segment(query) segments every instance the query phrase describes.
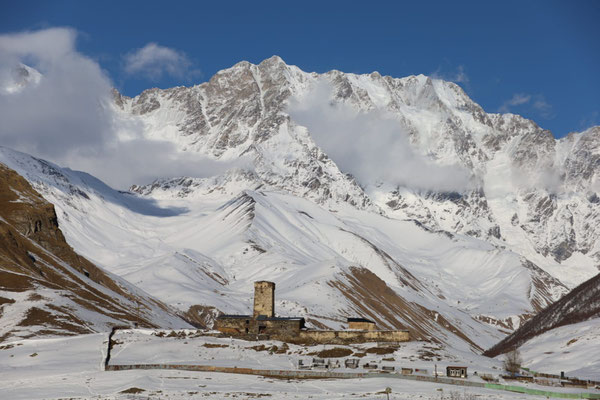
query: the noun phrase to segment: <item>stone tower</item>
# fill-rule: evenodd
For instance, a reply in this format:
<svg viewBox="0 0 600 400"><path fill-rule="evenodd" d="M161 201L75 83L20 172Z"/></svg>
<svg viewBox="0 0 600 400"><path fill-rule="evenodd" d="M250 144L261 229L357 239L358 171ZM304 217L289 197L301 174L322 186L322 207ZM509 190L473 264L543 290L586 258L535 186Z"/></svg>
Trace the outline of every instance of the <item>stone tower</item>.
<svg viewBox="0 0 600 400"><path fill-rule="evenodd" d="M275 283L267 281L258 281L254 283L255 288L254 299L254 306L253 317L256 318L260 315L263 315L267 317L274 317L274 305Z"/></svg>

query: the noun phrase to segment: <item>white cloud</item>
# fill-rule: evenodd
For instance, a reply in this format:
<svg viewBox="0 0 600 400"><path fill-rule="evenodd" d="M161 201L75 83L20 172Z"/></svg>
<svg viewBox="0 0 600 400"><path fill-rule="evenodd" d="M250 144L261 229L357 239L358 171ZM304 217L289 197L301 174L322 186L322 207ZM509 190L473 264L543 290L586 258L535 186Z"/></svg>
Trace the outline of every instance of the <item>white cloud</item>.
<svg viewBox="0 0 600 400"><path fill-rule="evenodd" d="M552 106L548 103L546 101L543 95L537 95L534 100L532 106L535 110L536 110L545 118L550 119L548 118L553 118L554 116L552 112Z"/></svg>
<svg viewBox="0 0 600 400"><path fill-rule="evenodd" d="M510 113L514 107L527 105L545 119L550 119L554 117L552 110L552 106L548 103L543 95L539 94L534 95L522 93L515 93L512 98L506 101L499 107L498 111L502 113Z"/></svg>
<svg viewBox="0 0 600 400"><path fill-rule="evenodd" d="M457 70L457 71L452 80L453 82L460 83L465 83L465 84L469 83L469 78L465 71L464 66L460 65Z"/></svg>
<svg viewBox="0 0 600 400"><path fill-rule="evenodd" d="M72 55L72 51L76 38L76 32L68 28L52 28L39 31L0 35L0 53L3 57L2 59L19 57L36 56L38 62L44 62L55 61L59 58Z"/></svg>
<svg viewBox="0 0 600 400"><path fill-rule="evenodd" d="M139 74L152 80L158 80L164 75L169 75L175 78L183 79L187 79L198 74L200 71L192 69L192 63L189 59L186 54L180 51L153 43L148 43L143 47L129 53L124 56L124 69L127 74L131 75L135 75Z"/></svg>
<svg viewBox="0 0 600 400"><path fill-rule="evenodd" d="M54 159L76 148L89 150L100 147L112 137L111 120L102 104L111 98L111 82L96 62L75 51L76 31L64 28L54 28L40 31L0 35L0 76L6 77L12 75L19 62L29 65L40 71L43 76L37 85L28 85L17 93L0 95L0 137L3 144L10 147L27 148L28 152Z"/></svg>
<svg viewBox="0 0 600 400"><path fill-rule="evenodd" d="M95 61L76 50L77 31L65 28L54 28L33 32L0 35L0 86L13 83L15 69L22 63L34 67L43 74L37 84L25 86L16 91L0 90L0 144L75 169L83 170L104 180L113 187L125 188L132 184L144 184L158 177L184 176L205 177L220 173L235 165L201 158L197 153L179 153L171 143L143 139L141 126L121 119L112 106L112 81Z"/></svg>
<svg viewBox="0 0 600 400"><path fill-rule="evenodd" d="M600 126L600 112L596 111L594 111L580 119L579 124L580 129L585 130L595 126Z"/></svg>
<svg viewBox="0 0 600 400"><path fill-rule="evenodd" d="M252 169L251 163L245 159L239 159L232 161L220 161L207 158L192 152L181 152L176 149L173 143L165 141L151 140L139 136L130 140L117 141L106 145L101 154L89 156L81 152L76 153L67 159L68 165L75 165L78 170L88 172L116 188L125 189L134 184L150 183L157 179L176 177L207 177L221 174L232 168Z"/></svg>
<svg viewBox="0 0 600 400"><path fill-rule="evenodd" d="M465 85L468 85L470 81L469 77L467 74L463 65L459 65L455 72L449 73L445 73L441 72L441 67L431 74L431 78L440 79L456 83L461 83Z"/></svg>
<svg viewBox="0 0 600 400"><path fill-rule="evenodd" d="M512 98L506 101L500 106L499 111L503 113L507 113L510 112L510 108L516 106L528 103L531 99L531 95L529 95L522 93L515 93Z"/></svg>
<svg viewBox="0 0 600 400"><path fill-rule="evenodd" d="M347 105L332 102L332 91L329 83L322 81L307 95L299 99L292 99L287 110L294 121L306 127L317 144L324 150L343 172L351 173L363 186L381 181L420 190L428 190L444 192L453 191L463 191L471 187L469 171L457 165L439 165L418 152L410 143L407 133L399 122L383 111L375 110L368 112L359 112Z"/></svg>

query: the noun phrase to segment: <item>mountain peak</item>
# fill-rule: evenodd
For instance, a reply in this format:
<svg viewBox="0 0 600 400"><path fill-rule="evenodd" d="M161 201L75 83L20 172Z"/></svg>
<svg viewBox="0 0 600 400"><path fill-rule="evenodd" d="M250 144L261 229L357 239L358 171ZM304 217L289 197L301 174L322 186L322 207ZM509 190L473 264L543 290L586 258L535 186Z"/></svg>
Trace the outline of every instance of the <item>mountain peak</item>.
<svg viewBox="0 0 600 400"><path fill-rule="evenodd" d="M34 68L28 66L19 62L5 78L3 82L0 82L0 90L7 94L14 94L20 92L30 86L37 86L40 82L42 78L42 74Z"/></svg>
<svg viewBox="0 0 600 400"><path fill-rule="evenodd" d="M517 115L488 114L456 84L420 74L402 78L382 77L376 72L360 75L331 70L322 74L308 73L287 64L278 56L273 56L256 65L245 61L220 72L201 85L179 90L160 90L128 100L122 110L139 116L148 128L148 136L170 141L180 150L215 159L234 160L243 154L252 162L256 177L251 180L274 190L282 190L334 209L344 204L402 219L416 219L430 228L481 238L502 246L518 246L525 241L527 254L571 286L590 276L600 260L600 253L593 238L600 236L600 215L597 224L586 223L586 215L596 215L593 202L584 196L579 207L557 194L576 191L586 194L597 177L595 152L587 151L582 140L579 145L559 144L548 131ZM570 256L581 254L587 261L575 279L565 272L564 264L576 263ZM305 119L289 107L300 101L310 117ZM322 111L332 101L340 106L337 114ZM205 191L203 183L192 187ZM362 143L359 149L352 146L352 142ZM348 154L353 154L354 162L348 162ZM369 133L369 140L363 141L364 133ZM323 80L329 83L323 93ZM367 167L381 165L381 170Z"/></svg>
<svg viewBox="0 0 600 400"><path fill-rule="evenodd" d="M266 64L270 65L279 64L283 64L287 65L283 59L279 56L278 55L274 55L264 60L259 64Z"/></svg>

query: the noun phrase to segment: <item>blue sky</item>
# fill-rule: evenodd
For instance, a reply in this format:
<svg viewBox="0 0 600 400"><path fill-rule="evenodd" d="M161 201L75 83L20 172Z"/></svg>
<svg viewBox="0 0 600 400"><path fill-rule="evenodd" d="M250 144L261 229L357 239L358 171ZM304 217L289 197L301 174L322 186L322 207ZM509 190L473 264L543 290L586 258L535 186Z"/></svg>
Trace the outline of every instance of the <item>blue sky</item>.
<svg viewBox="0 0 600 400"><path fill-rule="evenodd" d="M332 69L358 73L378 72L396 77L422 73L458 82L487 112L510 111L532 119L559 137L600 123L600 1L566 1L378 2L240 2L197 2L105 1L101 2L67 1L1 1L0 33L31 31L53 27L70 27L78 31L77 50L98 61L118 89L128 95L135 95L147 88L194 84L207 80L217 71L244 60L256 63L275 54L307 71L323 72ZM152 74L127 63L128 56L154 42L171 65L156 64Z"/></svg>

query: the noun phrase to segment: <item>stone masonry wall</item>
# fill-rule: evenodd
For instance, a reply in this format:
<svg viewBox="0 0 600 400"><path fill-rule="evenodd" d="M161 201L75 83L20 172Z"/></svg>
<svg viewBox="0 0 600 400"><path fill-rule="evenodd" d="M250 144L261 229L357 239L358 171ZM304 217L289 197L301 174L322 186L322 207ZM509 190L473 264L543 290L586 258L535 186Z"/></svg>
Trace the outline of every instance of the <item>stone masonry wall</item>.
<svg viewBox="0 0 600 400"><path fill-rule="evenodd" d="M369 330L367 331L375 330L376 326L375 323L371 322L349 322L349 329L360 330Z"/></svg>
<svg viewBox="0 0 600 400"><path fill-rule="evenodd" d="M256 319L259 315L263 315L267 317L274 317L274 303L275 283L271 282L264 281L254 282L255 289L254 298L254 308L253 315Z"/></svg>
<svg viewBox="0 0 600 400"><path fill-rule="evenodd" d="M410 341L410 336L408 331L323 331L301 330L297 334L292 336L280 335L270 335L273 338L293 343L336 344L365 343L366 342L403 342Z"/></svg>
<svg viewBox="0 0 600 400"><path fill-rule="evenodd" d="M252 321L248 319L242 318L218 318L216 322L215 328L221 332L228 334L237 335L241 335L249 333L251 327Z"/></svg>
<svg viewBox="0 0 600 400"><path fill-rule="evenodd" d="M271 321L256 321L259 326L261 325L266 326L264 333L273 336L297 336L302 328L301 324L301 320L273 320ZM258 327L257 330L258 333Z"/></svg>

